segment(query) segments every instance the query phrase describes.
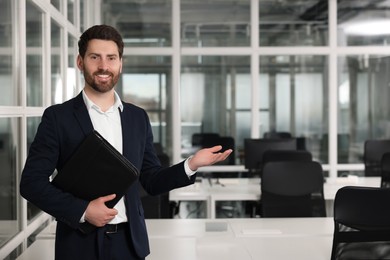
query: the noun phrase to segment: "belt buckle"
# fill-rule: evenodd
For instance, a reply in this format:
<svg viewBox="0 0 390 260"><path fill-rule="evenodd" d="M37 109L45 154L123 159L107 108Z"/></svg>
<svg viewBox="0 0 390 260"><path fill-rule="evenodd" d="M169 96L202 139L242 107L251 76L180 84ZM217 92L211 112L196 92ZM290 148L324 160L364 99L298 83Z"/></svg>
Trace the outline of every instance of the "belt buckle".
<svg viewBox="0 0 390 260"><path fill-rule="evenodd" d="M117 233L118 229L118 225L116 224L111 224L111 228L113 226L116 228L114 230L110 230L105 232L106 234L110 234Z"/></svg>

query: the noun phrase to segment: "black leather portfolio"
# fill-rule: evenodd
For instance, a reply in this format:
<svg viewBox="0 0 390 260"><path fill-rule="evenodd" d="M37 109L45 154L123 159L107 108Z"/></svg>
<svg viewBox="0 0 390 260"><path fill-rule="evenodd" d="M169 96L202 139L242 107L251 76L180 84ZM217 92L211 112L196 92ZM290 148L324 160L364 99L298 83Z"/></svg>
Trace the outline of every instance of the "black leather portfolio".
<svg viewBox="0 0 390 260"><path fill-rule="evenodd" d="M129 187L137 178L139 174L137 168L120 153L94 129L81 144L74 154L70 158L63 168L58 170L58 174L54 178L52 182L53 184L64 191L71 193L75 196L90 201L99 197L116 193L116 199L106 202L107 207L113 208L125 193ZM87 227L85 232L91 231L91 227Z"/></svg>

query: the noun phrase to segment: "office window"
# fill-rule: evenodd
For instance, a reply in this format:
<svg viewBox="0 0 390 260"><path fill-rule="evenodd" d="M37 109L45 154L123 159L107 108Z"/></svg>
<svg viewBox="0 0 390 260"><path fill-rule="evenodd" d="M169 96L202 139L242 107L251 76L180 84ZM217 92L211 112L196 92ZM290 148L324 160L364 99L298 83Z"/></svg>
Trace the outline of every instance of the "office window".
<svg viewBox="0 0 390 260"><path fill-rule="evenodd" d="M75 7L76 7L75 2L74 0L67 0L67 16L69 21L73 24L75 23L75 14L76 16Z"/></svg>
<svg viewBox="0 0 390 260"><path fill-rule="evenodd" d="M64 0L50 0L50 2L57 10L62 11L62 1Z"/></svg>
<svg viewBox="0 0 390 260"><path fill-rule="evenodd" d="M43 34L42 29L43 17L42 12L30 1L26 1L26 32L27 56L26 60L27 74L27 84L26 88L27 94L27 106L42 106L43 104L43 59Z"/></svg>
<svg viewBox="0 0 390 260"><path fill-rule="evenodd" d="M39 124L41 120L41 117L28 117L27 120L27 130L26 128L27 136L27 143L26 141L27 148L27 152L30 148L30 146L34 138ZM29 202L27 202L27 217L28 221L31 221L42 211L38 208L33 204Z"/></svg>
<svg viewBox="0 0 390 260"><path fill-rule="evenodd" d="M169 112L172 105L171 83L172 79L171 66L171 57L159 56L123 56L123 70L122 79L117 86L117 90L124 100L141 107L146 110L151 122L155 142L161 143L166 152L172 157L172 138L171 134L172 130L171 113Z"/></svg>
<svg viewBox="0 0 390 260"><path fill-rule="evenodd" d="M16 187L17 175L19 175L18 169L20 146L19 139L20 141L20 122L19 118L0 118L0 163L1 167L0 182L0 202L1 208L0 213L1 227L0 246L17 233L20 229L18 219L17 208L19 196L17 193ZM4 223L8 223L5 226Z"/></svg>
<svg viewBox="0 0 390 260"><path fill-rule="evenodd" d="M11 25L12 19L12 1L10 0L0 1L0 13L2 18L0 21L0 36L1 34L0 41L0 46L1 48L5 47L9 47L12 46L12 38L13 34ZM2 52L6 49L2 50Z"/></svg>
<svg viewBox="0 0 390 260"><path fill-rule="evenodd" d="M388 46L390 43L390 15L389 11L390 5L390 1L377 1L365 0L361 1L347 0L337 0L337 26L338 46L360 46L375 45Z"/></svg>
<svg viewBox="0 0 390 260"><path fill-rule="evenodd" d="M344 136L344 143L338 143L343 146L343 151L348 152L345 156L344 162L353 163L363 163L363 151L364 141L368 139L388 139L390 136L390 109L389 100L390 92L389 87L390 77L389 73L390 69L390 58L386 55L349 55L338 57L338 123L339 121L338 135Z"/></svg>
<svg viewBox="0 0 390 260"><path fill-rule="evenodd" d="M0 5L0 97L0 189L0 259L15 259L20 253L24 247L32 242L40 224L51 218L32 204L23 200L18 189L21 173L25 163L27 153L40 121L42 112L48 105L61 102L77 93L79 77L75 68L75 55L77 51L77 40L80 30L78 26L78 6L83 0L16 0L1 0ZM92 15L87 15L85 21L90 24ZM21 224L27 224L28 228L21 232ZM69 16L73 16L71 24L68 19L68 12L64 12L65 8L69 12ZM71 90L68 96L68 84ZM61 57L68 52L69 56Z"/></svg>
<svg viewBox="0 0 390 260"><path fill-rule="evenodd" d="M67 100L75 96L79 93L76 74L79 73L78 69L76 65L76 59L78 52L77 39L73 36L70 34L68 34L68 63L67 71L66 76L67 74L66 83L67 81L66 88L66 93L65 100ZM78 84L82 87L83 85Z"/></svg>
<svg viewBox="0 0 390 260"><path fill-rule="evenodd" d="M198 47L219 46L250 46L250 0L244 0L212 1L206 0L180 0L181 16L181 42L182 46Z"/></svg>
<svg viewBox="0 0 390 260"><path fill-rule="evenodd" d="M13 63L12 55L0 55L0 84L2 87L2 92L0 96L0 105L10 106L17 105L19 104L18 99L19 101L18 93L19 95L19 88L15 87L12 69ZM11 50L12 47L7 48Z"/></svg>
<svg viewBox="0 0 390 260"><path fill-rule="evenodd" d="M15 87L15 85L12 68L13 68L13 61L12 54L14 51L12 24L12 11L11 0L0 1L0 15L2 18L0 21L0 84L2 87L2 93L0 96L0 105L12 106L19 105L19 96L18 96L20 88Z"/></svg>
<svg viewBox="0 0 390 260"><path fill-rule="evenodd" d="M197 133L217 133L221 136L226 136L233 137L237 151L243 148L243 139L249 131L249 123L251 99L249 94L251 85L250 74L250 59L246 56L182 56L180 101L181 107L182 156L187 156L193 152L192 141L193 135ZM238 117L239 114L245 116Z"/></svg>
<svg viewBox="0 0 390 260"><path fill-rule="evenodd" d="M278 56L260 56L260 124L261 134L272 131L281 132L290 132L293 137L298 137L303 138L305 148L311 152L314 158L324 163L328 163L328 149L321 144L327 135L328 123L328 105L327 101L328 91L327 57L318 55L297 55L285 56L282 55Z"/></svg>
<svg viewBox="0 0 390 260"><path fill-rule="evenodd" d="M305 0L301 1L281 0L276 1L260 0L259 3L259 40L260 46L324 46L328 45L328 0Z"/></svg>
<svg viewBox="0 0 390 260"><path fill-rule="evenodd" d="M61 103L63 100L63 83L62 79L63 75L61 63L62 48L61 33L61 27L57 23L52 20L51 23L51 102L54 104Z"/></svg>
<svg viewBox="0 0 390 260"><path fill-rule="evenodd" d="M88 26L87 23L88 16L86 14L86 10L87 0L79 0L80 4L80 28L81 32L83 32L87 29L86 27Z"/></svg>
<svg viewBox="0 0 390 260"><path fill-rule="evenodd" d="M172 25L172 0L147 0L139 1L137 0L121 1L102 0L102 5L102 19L105 23L113 26L119 30L124 40L125 46L164 47L172 45L171 41L172 33L171 29Z"/></svg>

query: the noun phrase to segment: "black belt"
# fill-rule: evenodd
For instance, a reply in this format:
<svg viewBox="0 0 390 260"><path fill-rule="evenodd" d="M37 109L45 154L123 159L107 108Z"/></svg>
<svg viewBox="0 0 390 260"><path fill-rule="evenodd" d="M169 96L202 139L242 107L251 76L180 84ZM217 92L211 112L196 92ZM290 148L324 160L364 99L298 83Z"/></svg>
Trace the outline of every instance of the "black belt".
<svg viewBox="0 0 390 260"><path fill-rule="evenodd" d="M116 233L120 231L125 229L127 227L127 223L125 222L121 223L115 224L106 224L105 227L105 233L109 234L112 233Z"/></svg>

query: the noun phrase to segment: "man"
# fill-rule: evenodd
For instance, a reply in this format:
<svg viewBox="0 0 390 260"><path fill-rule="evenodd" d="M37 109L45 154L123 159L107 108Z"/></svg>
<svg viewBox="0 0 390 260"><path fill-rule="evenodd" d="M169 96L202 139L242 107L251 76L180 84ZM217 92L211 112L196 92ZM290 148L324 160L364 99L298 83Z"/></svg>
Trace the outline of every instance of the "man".
<svg viewBox="0 0 390 260"><path fill-rule="evenodd" d="M187 160L167 168L162 167L154 151L152 131L146 112L137 106L121 101L114 88L119 79L122 68L123 42L121 36L114 28L104 25L98 25L90 28L81 35L79 42L79 54L77 58L77 66L84 75L85 83L83 91L76 97L62 104L54 105L45 110L23 170L20 186L21 195L44 211L55 217L57 221L55 252L56 259L144 259L149 253L149 245L142 207L136 183L132 185L114 208L107 208L105 202L113 199L115 194L101 197L91 201L85 201L59 189L50 183L49 178L56 169L61 169L86 136L94 129L101 134L132 163L140 170L139 181L148 193L154 195L194 183L196 170L200 167L210 165L226 159L232 151L219 152L222 147L218 146L200 150ZM79 228L85 221L99 227L89 234L80 233Z"/></svg>

